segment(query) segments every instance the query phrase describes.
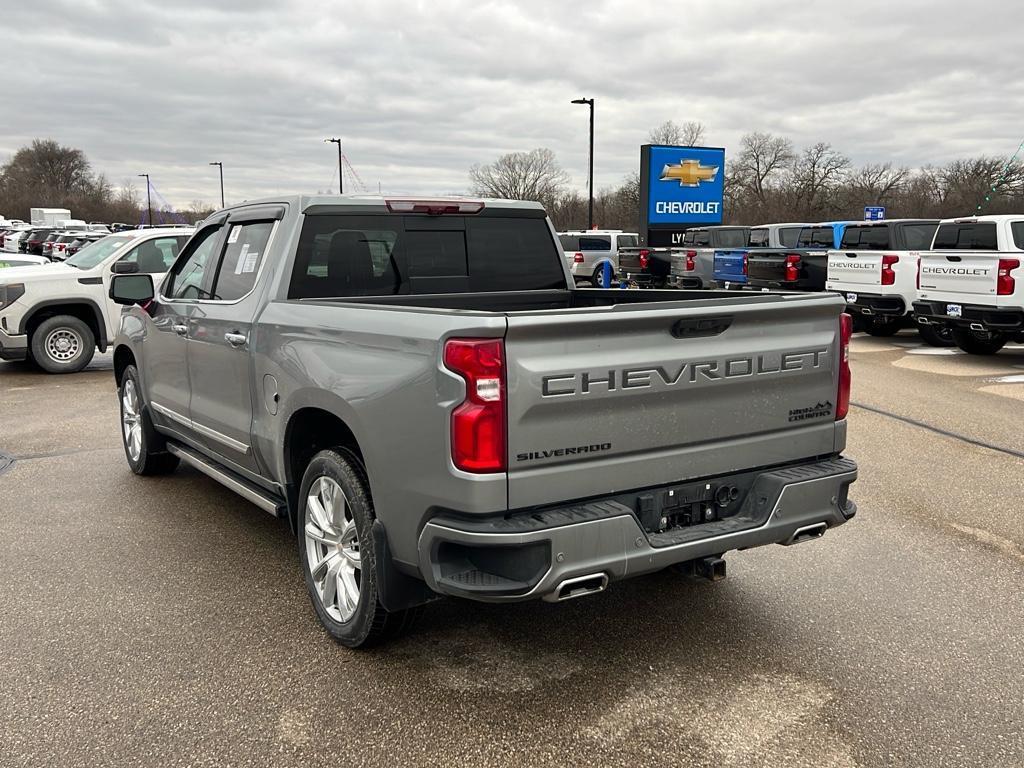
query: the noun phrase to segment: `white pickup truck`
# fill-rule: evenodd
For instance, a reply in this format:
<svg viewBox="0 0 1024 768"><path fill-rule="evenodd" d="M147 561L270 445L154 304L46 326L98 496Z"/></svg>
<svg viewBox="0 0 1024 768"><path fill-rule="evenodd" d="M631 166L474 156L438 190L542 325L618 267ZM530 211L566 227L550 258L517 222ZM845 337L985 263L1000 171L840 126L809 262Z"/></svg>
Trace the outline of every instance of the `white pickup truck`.
<svg viewBox="0 0 1024 768"><path fill-rule="evenodd" d="M921 255L918 279L918 299L914 303L915 316L921 326L950 328L955 344L969 354L988 355L996 353L1009 341L1024 342L1024 272L1021 268L1024 257L1024 214L1016 215L992 215L943 220L937 229L931 251Z"/></svg>
<svg viewBox="0 0 1024 768"><path fill-rule="evenodd" d="M119 327L121 308L107 297L113 273L149 273L157 285L193 231L189 228L129 231L106 237L83 248L66 262L5 268L0 273L0 360L32 360L48 373L69 373L81 370L90 362L97 348L103 353Z"/></svg>
<svg viewBox="0 0 1024 768"><path fill-rule="evenodd" d="M929 250L938 224L938 219L893 219L852 224L845 227L839 249L828 250L826 290L841 293L847 299L847 310L867 333L876 336L890 336L913 324L913 303L917 297L917 273L920 254ZM918 325L919 332L924 341L933 346L953 346L950 330L940 325Z"/></svg>

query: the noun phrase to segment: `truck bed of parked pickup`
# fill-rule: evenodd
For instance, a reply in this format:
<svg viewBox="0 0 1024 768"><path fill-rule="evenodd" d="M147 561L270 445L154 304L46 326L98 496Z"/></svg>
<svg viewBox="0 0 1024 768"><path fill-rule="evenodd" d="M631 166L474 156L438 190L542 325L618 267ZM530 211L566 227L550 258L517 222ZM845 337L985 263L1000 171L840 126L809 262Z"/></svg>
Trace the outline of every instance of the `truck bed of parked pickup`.
<svg viewBox="0 0 1024 768"><path fill-rule="evenodd" d="M126 305L114 357L127 462L139 474L167 472L183 459L292 525L313 607L331 636L352 647L381 640L407 625L411 608L441 594L491 601L562 600L602 590L609 582L686 562L713 576L722 572L721 554L733 549L814 539L853 516L856 507L846 496L857 466L843 455L849 387L849 319L838 296L671 291L575 290L553 229L539 205L504 201L427 201L357 197L289 197L236 206L207 218L156 291L148 275L115 275L110 295Z"/></svg>

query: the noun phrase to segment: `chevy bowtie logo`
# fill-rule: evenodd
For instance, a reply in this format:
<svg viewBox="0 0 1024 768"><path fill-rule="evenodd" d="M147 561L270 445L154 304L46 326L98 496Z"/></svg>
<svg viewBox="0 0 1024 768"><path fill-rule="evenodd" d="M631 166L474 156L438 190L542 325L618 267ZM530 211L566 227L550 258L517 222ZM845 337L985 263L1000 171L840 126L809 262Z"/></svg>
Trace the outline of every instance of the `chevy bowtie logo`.
<svg viewBox="0 0 1024 768"><path fill-rule="evenodd" d="M660 180L665 181L678 181L680 186L697 187L702 182L710 182L715 180L719 169L717 166L704 166L699 161L692 159L686 159L675 165L668 164L664 165Z"/></svg>

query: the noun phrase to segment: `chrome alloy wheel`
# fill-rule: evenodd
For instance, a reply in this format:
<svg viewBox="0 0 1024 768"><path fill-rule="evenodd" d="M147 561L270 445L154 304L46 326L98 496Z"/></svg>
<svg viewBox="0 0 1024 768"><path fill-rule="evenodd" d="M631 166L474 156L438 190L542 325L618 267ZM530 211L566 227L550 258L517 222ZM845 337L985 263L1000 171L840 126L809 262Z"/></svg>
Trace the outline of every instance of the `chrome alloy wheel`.
<svg viewBox="0 0 1024 768"><path fill-rule="evenodd" d="M304 531L307 560L318 597L327 613L337 622L346 622L352 618L357 609L360 593L361 564L359 542L356 524L344 492L338 483L330 477L320 476L311 484L307 498Z"/></svg>
<svg viewBox="0 0 1024 768"><path fill-rule="evenodd" d="M124 441L127 451L132 461L138 461L141 453L142 431L140 404L134 380L130 378L125 378L122 389L121 403L122 409L122 425Z"/></svg>
<svg viewBox="0 0 1024 768"><path fill-rule="evenodd" d="M48 357L55 362L62 363L75 359L80 353L84 345L83 340L79 334L71 328L59 327L49 333L44 342L44 348Z"/></svg>

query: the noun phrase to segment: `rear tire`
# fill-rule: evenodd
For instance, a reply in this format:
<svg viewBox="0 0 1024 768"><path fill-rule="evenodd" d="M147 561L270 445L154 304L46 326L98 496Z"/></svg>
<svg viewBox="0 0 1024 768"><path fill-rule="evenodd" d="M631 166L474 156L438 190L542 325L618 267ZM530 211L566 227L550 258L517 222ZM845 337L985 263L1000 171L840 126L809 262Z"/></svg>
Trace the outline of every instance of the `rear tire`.
<svg viewBox="0 0 1024 768"><path fill-rule="evenodd" d="M166 439L154 429L143 399L136 366L128 366L122 374L118 389L120 405L122 441L128 463L134 474L146 476L167 474L175 470L179 463L178 457L166 452Z"/></svg>
<svg viewBox="0 0 1024 768"><path fill-rule="evenodd" d="M918 332L923 341L927 344L934 347L951 347L955 346L955 342L953 338L952 331L948 326L924 325L918 325Z"/></svg>
<svg viewBox="0 0 1024 768"><path fill-rule="evenodd" d="M410 628L418 612L416 608L389 613L379 601L372 524L375 517L366 474L359 459L348 450L340 447L316 453L306 470L300 487L298 545L300 560L309 595L316 614L328 634L338 643L351 648L369 647L395 637Z"/></svg>
<svg viewBox="0 0 1024 768"><path fill-rule="evenodd" d="M44 371L53 374L73 373L83 370L94 357L96 343L94 334L87 324L78 317L67 315L58 315L45 320L33 331L30 343L31 356Z"/></svg>
<svg viewBox="0 0 1024 768"><path fill-rule="evenodd" d="M876 320L868 325L865 329L868 334L877 337L890 337L899 332L901 326L899 322L895 320L884 321L880 322Z"/></svg>
<svg viewBox="0 0 1024 768"><path fill-rule="evenodd" d="M992 355L996 353L1004 346L1007 341L1006 335L998 332L989 333L984 336L975 331L968 329L954 328L952 332L953 340L958 347L965 352L972 355Z"/></svg>

